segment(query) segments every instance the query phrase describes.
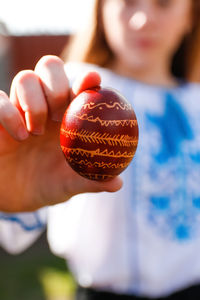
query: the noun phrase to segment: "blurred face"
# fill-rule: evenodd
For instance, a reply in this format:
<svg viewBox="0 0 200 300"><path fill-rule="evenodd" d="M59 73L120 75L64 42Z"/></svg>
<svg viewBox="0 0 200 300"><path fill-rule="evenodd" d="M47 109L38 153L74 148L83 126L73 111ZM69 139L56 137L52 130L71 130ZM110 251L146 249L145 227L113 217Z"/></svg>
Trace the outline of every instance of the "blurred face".
<svg viewBox="0 0 200 300"><path fill-rule="evenodd" d="M106 39L116 58L119 61L125 66L132 68L146 68L155 66L158 62L161 66L167 63L170 64L173 56L180 44L184 36L191 30L192 20L191 14L192 4L192 0L103 0L102 13L102 18Z"/></svg>

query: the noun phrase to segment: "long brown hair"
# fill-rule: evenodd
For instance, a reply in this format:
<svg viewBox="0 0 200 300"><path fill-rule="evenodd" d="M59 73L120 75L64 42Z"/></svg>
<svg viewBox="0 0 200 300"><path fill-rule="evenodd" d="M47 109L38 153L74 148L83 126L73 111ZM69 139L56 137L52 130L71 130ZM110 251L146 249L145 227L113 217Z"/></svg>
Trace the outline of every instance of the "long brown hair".
<svg viewBox="0 0 200 300"><path fill-rule="evenodd" d="M86 62L102 66L106 66L113 57L113 54L107 43L104 35L101 17L101 10L102 0L94 0L93 12L87 27L84 32L77 33L75 36L72 36L68 44L61 55L65 61L77 61ZM172 73L177 77L191 81L200 82L200 0L192 0L193 27L191 32L185 37L176 53L175 54L172 63Z"/></svg>

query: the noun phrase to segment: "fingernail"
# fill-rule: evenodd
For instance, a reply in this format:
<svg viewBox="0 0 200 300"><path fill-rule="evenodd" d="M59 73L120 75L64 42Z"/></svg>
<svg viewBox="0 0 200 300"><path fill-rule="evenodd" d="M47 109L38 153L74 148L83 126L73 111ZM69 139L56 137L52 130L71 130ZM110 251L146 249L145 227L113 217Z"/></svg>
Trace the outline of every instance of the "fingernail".
<svg viewBox="0 0 200 300"><path fill-rule="evenodd" d="M17 132L19 140L20 139L21 140L26 140L24 139L28 138L29 134L27 130L23 127L21 127L23 126L19 127Z"/></svg>

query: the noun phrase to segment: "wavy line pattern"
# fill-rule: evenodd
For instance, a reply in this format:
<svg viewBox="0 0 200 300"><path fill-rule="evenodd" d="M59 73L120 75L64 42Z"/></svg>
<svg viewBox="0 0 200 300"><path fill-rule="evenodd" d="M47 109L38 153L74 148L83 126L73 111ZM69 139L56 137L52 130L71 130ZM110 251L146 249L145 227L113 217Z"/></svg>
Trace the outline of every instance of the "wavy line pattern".
<svg viewBox="0 0 200 300"><path fill-rule="evenodd" d="M125 147L136 146L137 146L138 139L135 137L133 138L128 135L116 135L112 136L111 134L107 133L92 132L85 130L81 130L80 132L77 130L66 130L62 128L61 131L66 137L70 137L72 139L79 138L81 141L90 143L103 144L107 144L113 146L117 145Z"/></svg>
<svg viewBox="0 0 200 300"><path fill-rule="evenodd" d="M92 110L99 107L101 109L103 109L103 105L104 106L109 109L113 109L114 108L124 110L132 110L132 109L131 105L127 103L123 103L115 102L114 103L110 102L113 104L108 104L107 102L103 102L96 104L93 102L89 102L91 103L88 103L84 105L83 106L84 109L87 109Z"/></svg>

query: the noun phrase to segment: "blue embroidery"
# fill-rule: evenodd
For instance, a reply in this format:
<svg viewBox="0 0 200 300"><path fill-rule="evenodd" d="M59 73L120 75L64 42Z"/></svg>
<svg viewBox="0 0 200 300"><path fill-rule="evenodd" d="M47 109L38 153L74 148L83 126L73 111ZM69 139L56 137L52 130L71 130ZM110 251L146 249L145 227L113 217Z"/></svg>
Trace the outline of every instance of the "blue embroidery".
<svg viewBox="0 0 200 300"><path fill-rule="evenodd" d="M193 134L189 123L187 117L184 112L181 106L176 102L174 98L171 94L167 93L166 98L165 111L163 116L158 116L147 114L149 121L159 128L161 134L162 140L162 146L159 152L155 158L158 163L166 163L170 157L174 157L180 154L182 142L187 139L193 139Z"/></svg>
<svg viewBox="0 0 200 300"><path fill-rule="evenodd" d="M0 219L7 221L15 222L19 224L25 231L28 231L39 230L45 227L45 225L39 218L39 216L37 212L35 212L33 213L27 213L27 217L28 215L29 214L30 214L29 222L27 222L23 219L22 214L8 214L0 213Z"/></svg>
<svg viewBox="0 0 200 300"><path fill-rule="evenodd" d="M183 224L181 224L177 226L176 229L175 233L177 238L177 239L181 240L185 240L189 238L190 238L190 228L187 226Z"/></svg>
<svg viewBox="0 0 200 300"><path fill-rule="evenodd" d="M200 211L200 197L196 197L198 198L194 198L193 201L193 206L199 209Z"/></svg>
<svg viewBox="0 0 200 300"><path fill-rule="evenodd" d="M159 149L155 150L149 149L150 153L151 159L148 171L150 180L153 186L155 186L155 191L150 191L150 195L148 199L148 219L162 235L170 236L179 241L186 241L194 237L198 227L198 221L200 214L200 193L194 197L188 187L188 178L190 178L191 172L195 168L200 164L200 152L198 149L197 153L190 153L187 147L187 153L184 147L184 142L189 141L194 139L194 134L188 117L181 106L177 101L172 94L167 93L164 97L164 111L163 115L155 115L148 113L146 115L147 124L149 134L151 129L155 128L160 135L160 144ZM158 188L163 185L163 180L167 182L173 181L173 187L165 185L164 190ZM160 175L162 173L164 177Z"/></svg>
<svg viewBox="0 0 200 300"><path fill-rule="evenodd" d="M200 152L198 152L194 154L190 154L191 159L195 162L195 163L200 164Z"/></svg>
<svg viewBox="0 0 200 300"><path fill-rule="evenodd" d="M151 197L150 200L152 204L155 209L161 212L161 211L165 211L165 210L169 209L170 203L170 199L167 197Z"/></svg>

